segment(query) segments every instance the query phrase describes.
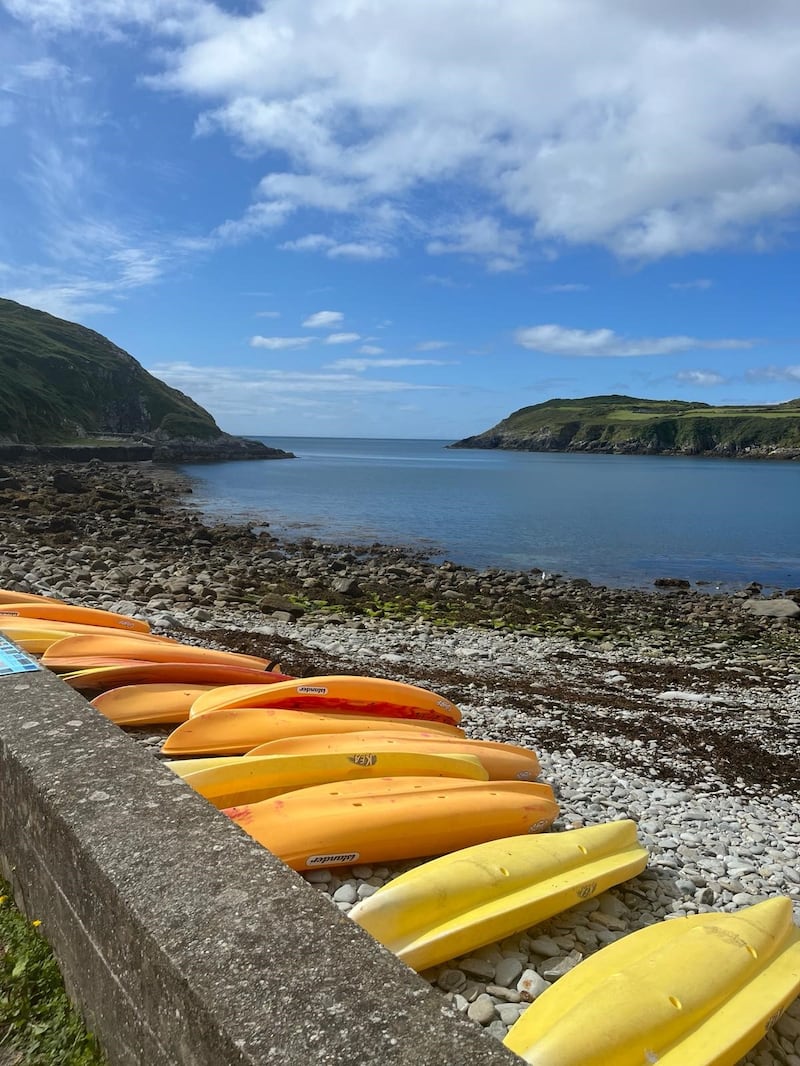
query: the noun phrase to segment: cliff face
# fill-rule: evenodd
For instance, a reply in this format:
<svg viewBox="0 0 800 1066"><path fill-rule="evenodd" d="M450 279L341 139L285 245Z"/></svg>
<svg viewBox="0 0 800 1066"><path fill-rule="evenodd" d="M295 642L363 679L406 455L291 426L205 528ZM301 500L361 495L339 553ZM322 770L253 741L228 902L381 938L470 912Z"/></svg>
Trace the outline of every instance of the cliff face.
<svg viewBox="0 0 800 1066"><path fill-rule="evenodd" d="M536 451L701 455L740 457L800 458L800 399L772 406L720 407L680 401L656 401L616 395L568 399L557 399L518 410L492 428L451 445L455 448L497 448L513 450Z"/></svg>
<svg viewBox="0 0 800 1066"><path fill-rule="evenodd" d="M132 356L95 331L8 300L0 299L0 440L10 445L65 445L96 438L115 437L141 439L158 459L288 457L287 453L222 433L210 414L184 394L149 374Z"/></svg>

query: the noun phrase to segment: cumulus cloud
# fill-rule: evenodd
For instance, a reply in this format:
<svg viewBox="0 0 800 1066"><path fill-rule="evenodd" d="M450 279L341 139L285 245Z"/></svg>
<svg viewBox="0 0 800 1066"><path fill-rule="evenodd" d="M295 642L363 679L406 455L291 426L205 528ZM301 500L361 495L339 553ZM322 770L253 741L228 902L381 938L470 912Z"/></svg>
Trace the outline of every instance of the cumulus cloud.
<svg viewBox="0 0 800 1066"><path fill-rule="evenodd" d="M331 334L325 338L324 343L331 345L345 344L354 343L362 338L359 333L351 332L340 332Z"/></svg>
<svg viewBox="0 0 800 1066"><path fill-rule="evenodd" d="M746 371L745 376L748 380L755 381L762 381L795 382L800 381L800 365L791 365L782 367L773 365L767 367L750 369Z"/></svg>
<svg viewBox="0 0 800 1066"><path fill-rule="evenodd" d="M744 349L752 347L754 341L743 339L722 339L706 340L683 335L647 338L626 338L607 328L592 330L573 329L554 324L547 324L518 329L515 334L516 343L527 349L547 354L571 357L626 357L668 355L699 349Z"/></svg>
<svg viewBox="0 0 800 1066"><path fill-rule="evenodd" d="M794 0L640 4L615 0L584 0L576 5L507 0L469 5L466 18L463 0L406 0L401 4L308 0L232 5L199 0L4 0L11 14L44 30L125 36L150 34L159 71L146 81L153 89L181 93L198 107L197 133L221 132L251 156L268 155L285 170L261 181L252 210L226 223L215 239L234 240L256 234L303 208L353 216L378 228L316 249L334 257L376 259L392 253L392 234L403 228L420 236L433 255L456 254L482 259L494 271L514 270L524 261L530 240L550 245L593 243L639 261L739 244L766 246L792 224L800 205L800 147L796 136L800 109L800 25ZM441 201L480 205L474 215L443 227L419 216L420 192L433 189Z"/></svg>
<svg viewBox="0 0 800 1066"><path fill-rule="evenodd" d="M682 383L694 385L700 387L710 387L728 383L728 379L716 372L707 370L686 370L680 372L675 375L676 380Z"/></svg>
<svg viewBox="0 0 800 1066"><path fill-rule="evenodd" d="M338 324L342 322L344 318L343 313L338 311L324 310L309 315L303 322L302 325L307 328L327 328Z"/></svg>
<svg viewBox="0 0 800 1066"><path fill-rule="evenodd" d="M269 337L256 335L250 338L250 347L261 348L274 351L289 350L304 348L316 339L312 337Z"/></svg>
<svg viewBox="0 0 800 1066"><path fill-rule="evenodd" d="M522 236L521 231L504 227L490 216L464 218L444 228L441 235L427 244L427 250L430 255L461 254L482 260L490 272L497 273L515 270L522 266L523 260L521 249Z"/></svg>
<svg viewBox="0 0 800 1066"><path fill-rule="evenodd" d="M376 356L384 354L385 349L379 346L371 344L364 344L359 349L360 354L368 356Z"/></svg>

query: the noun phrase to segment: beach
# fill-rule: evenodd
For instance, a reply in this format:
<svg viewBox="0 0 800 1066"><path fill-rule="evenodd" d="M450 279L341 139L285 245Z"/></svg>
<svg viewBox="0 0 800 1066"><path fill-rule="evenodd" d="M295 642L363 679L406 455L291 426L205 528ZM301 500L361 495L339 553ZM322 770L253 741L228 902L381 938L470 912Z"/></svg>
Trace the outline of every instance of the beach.
<svg viewBox="0 0 800 1066"><path fill-rule="evenodd" d="M660 920L709 911L732 911L773 895L790 896L800 919L800 624L791 611L798 589L763 598L755 585L722 593L674 580L651 590L611 589L539 572L476 571L384 545L357 547L312 541L283 542L251 523L209 523L192 506L186 482L170 468L92 463L66 468L19 465L0 471L0 585L140 615L158 631L186 640L276 658L289 674L367 673L421 685L443 695L460 707L468 735L533 747L562 807L556 830L632 817L651 856L641 876L536 928L425 974L456 1007L499 1039L528 1003L586 956L629 932ZM343 912L387 881L396 868L372 866L310 872L306 878ZM795 1003L744 1061L751 1065L800 1064L800 1006ZM162 733L145 729L136 738L157 757Z"/></svg>

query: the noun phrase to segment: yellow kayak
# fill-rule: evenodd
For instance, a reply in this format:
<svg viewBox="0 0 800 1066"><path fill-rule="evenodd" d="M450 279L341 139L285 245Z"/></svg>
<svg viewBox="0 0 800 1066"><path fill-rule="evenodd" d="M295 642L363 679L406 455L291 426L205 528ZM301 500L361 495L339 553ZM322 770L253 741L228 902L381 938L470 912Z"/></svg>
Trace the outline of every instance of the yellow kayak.
<svg viewBox="0 0 800 1066"><path fill-rule="evenodd" d="M533 926L641 872L647 863L647 851L638 844L635 822L627 820L576 830L539 836L517 836L487 842L435 859L392 880L354 908L349 916L409 966L421 971Z"/></svg>
<svg viewBox="0 0 800 1066"><path fill-rule="evenodd" d="M193 717L176 728L165 741L162 750L165 755L215 755L273 754L255 749L264 744L307 735L374 732L391 730L394 734L453 735L457 738L463 734L457 727L412 719L369 718L365 715L329 714L325 715L277 708L243 707L226 710L210 711Z"/></svg>
<svg viewBox="0 0 800 1066"><path fill-rule="evenodd" d="M420 687L390 680L364 676L326 675L293 679L278 686L253 686L250 692L210 694L197 702L192 714L236 707L279 707L285 709L313 711L321 713L362 713L375 717L433 720L457 726L461 717L457 707L440 695Z"/></svg>
<svg viewBox="0 0 800 1066"><path fill-rule="evenodd" d="M668 920L632 933L585 960L537 998L508 1033L504 1044L534 1066L642 1066L651 1062L660 1066L732 1066L754 1046L800 991L800 931L793 925L791 899L776 897L734 913L706 913Z"/></svg>
<svg viewBox="0 0 800 1066"><path fill-rule="evenodd" d="M478 758L492 781L531 781L538 776L540 767L537 755L531 750L504 743L474 740L418 729L410 733L397 734L394 723L385 722L384 728L380 731L294 737L262 745L250 751L248 755L281 754L340 754L357 755L404 750L443 754L469 755Z"/></svg>
<svg viewBox="0 0 800 1066"><path fill-rule="evenodd" d="M549 828L559 811L548 785L526 782L490 782L412 776L349 781L310 787L259 803L228 808L225 813L246 832L296 870L407 859L441 854L499 837L537 832Z"/></svg>
<svg viewBox="0 0 800 1066"><path fill-rule="evenodd" d="M448 777L485 781L488 775L476 758L401 752L376 755L360 760L343 755L334 756L297 755L226 759L220 765L201 768L182 776L187 783L219 809L258 802L301 789L328 783L369 778L408 776Z"/></svg>
<svg viewBox="0 0 800 1066"><path fill-rule="evenodd" d="M36 618L49 621L74 622L144 633L149 633L150 627L148 623L128 616L102 610L52 601L34 601L8 602L0 604L0 622L4 617L23 618Z"/></svg>

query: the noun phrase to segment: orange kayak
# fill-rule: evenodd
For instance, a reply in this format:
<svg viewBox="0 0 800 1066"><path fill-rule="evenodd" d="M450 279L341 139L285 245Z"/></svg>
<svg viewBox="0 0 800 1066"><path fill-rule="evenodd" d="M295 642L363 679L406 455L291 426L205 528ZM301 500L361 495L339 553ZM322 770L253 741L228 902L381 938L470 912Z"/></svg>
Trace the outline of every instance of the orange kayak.
<svg viewBox="0 0 800 1066"><path fill-rule="evenodd" d="M0 591L0 605L8 603L57 603L64 602L55 598L34 594L23 593L12 590L2 588Z"/></svg>
<svg viewBox="0 0 800 1066"><path fill-rule="evenodd" d="M135 632L150 633L149 623L128 616L102 610L52 601L36 601L8 602L0 604L0 617L37 618L50 621L75 622L125 630Z"/></svg>
<svg viewBox="0 0 800 1066"><path fill-rule="evenodd" d="M141 640L159 641L165 643L175 643L170 638L144 633L128 634L126 631L77 623L64 623L39 619L0 617L0 632L24 650L32 654L42 654L53 644L69 636L85 633L112 635L123 635L127 639L135 638Z"/></svg>
<svg viewBox="0 0 800 1066"><path fill-rule="evenodd" d="M91 700L92 705L109 719L119 725L152 725L179 723L187 720L192 702L200 695L209 690L209 686L190 686L174 683L153 683L149 684L126 685L103 692Z"/></svg>
<svg viewBox="0 0 800 1066"><path fill-rule="evenodd" d="M289 710L315 711L322 713L362 713L375 717L417 719L438 721L457 726L461 718L460 711L450 701L431 691L409 684L366 676L327 675L294 679L277 686L253 687L250 692L209 694L201 698L193 709L193 714L235 707L278 707Z"/></svg>
<svg viewBox="0 0 800 1066"><path fill-rule="evenodd" d="M96 693L121 686L135 684L169 682L192 686L205 685L217 687L228 684L252 683L258 679L264 679L265 672L248 668L212 663L149 663L143 663L85 669L62 675L61 679L78 691ZM278 681L286 679L286 674L269 674Z"/></svg>
<svg viewBox="0 0 800 1066"><path fill-rule="evenodd" d="M243 707L192 715L167 738L162 749L165 754L180 755L241 755L258 745L283 739L316 734L332 734L391 730L398 733L422 733L426 736L434 735L463 736L463 731L454 726L408 719L369 718L364 715L330 714L326 715L278 708Z"/></svg>
<svg viewBox="0 0 800 1066"><path fill-rule="evenodd" d="M243 830L297 871L320 867L401 860L444 854L490 840L541 831L549 827L559 812L550 786L528 782L485 782L459 779L410 776L348 781L309 787L261 802L228 808L225 812Z"/></svg>
<svg viewBox="0 0 800 1066"><path fill-rule="evenodd" d="M217 664L250 668L264 672L271 670L276 664L264 658L174 642L140 641L135 638L101 635L83 634L66 638L49 648L42 658L42 665L47 666L58 661L59 669L69 669L69 662L76 664L71 669L81 669L86 658L99 657L123 660L127 658L148 662Z"/></svg>
<svg viewBox="0 0 800 1066"><path fill-rule="evenodd" d="M387 724L381 732L356 732L333 735L316 735L288 738L261 745L248 751L248 755L329 754L348 754L355 758L370 753L397 750L459 755L469 755L477 757L488 773L490 780L501 781L533 781L541 770L535 751L505 743L475 740L418 729L411 733L398 734L394 731L396 723Z"/></svg>

